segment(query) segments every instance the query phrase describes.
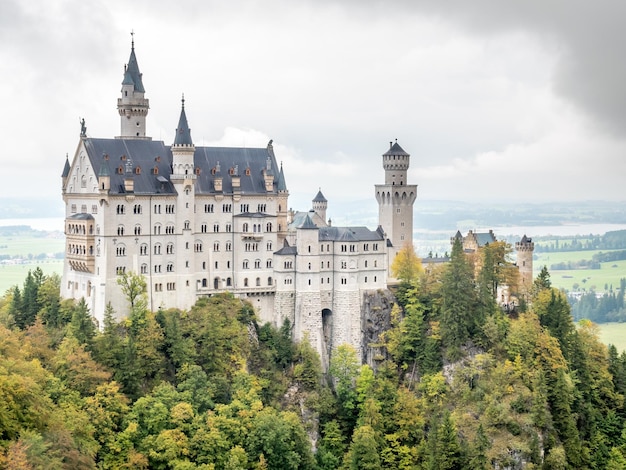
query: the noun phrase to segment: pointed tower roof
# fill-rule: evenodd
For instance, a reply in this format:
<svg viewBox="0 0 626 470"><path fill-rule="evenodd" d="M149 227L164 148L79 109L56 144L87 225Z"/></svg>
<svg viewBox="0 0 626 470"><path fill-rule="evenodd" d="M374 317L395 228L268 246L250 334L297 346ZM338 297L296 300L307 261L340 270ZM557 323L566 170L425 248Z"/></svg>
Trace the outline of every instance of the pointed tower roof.
<svg viewBox="0 0 626 470"><path fill-rule="evenodd" d="M138 64L135 53L134 46L134 35L131 44L131 51L128 63L125 68L124 78L122 84L123 85L134 85L134 91L137 92L144 93L145 91L142 81L142 74L140 73Z"/></svg>
<svg viewBox="0 0 626 470"><path fill-rule="evenodd" d="M61 176L64 178L69 176L70 171L70 167L68 155L66 153L66 161L64 166L63 171Z"/></svg>
<svg viewBox="0 0 626 470"><path fill-rule="evenodd" d="M318 228L312 220L308 213L307 214L302 224L298 227L296 228L301 229L318 229Z"/></svg>
<svg viewBox="0 0 626 470"><path fill-rule="evenodd" d="M282 161L281 163L280 171L279 173L277 185L277 190L280 191L287 191L287 189L283 170Z"/></svg>
<svg viewBox="0 0 626 470"><path fill-rule="evenodd" d="M103 177L110 176L110 174L106 158L103 158L98 174L98 177Z"/></svg>
<svg viewBox="0 0 626 470"><path fill-rule="evenodd" d="M183 95L182 99L182 103L181 112L174 142L174 145L194 146L191 138L190 131L187 120L184 105L185 100Z"/></svg>
<svg viewBox="0 0 626 470"><path fill-rule="evenodd" d="M320 187L320 189L317 194L313 200L313 202L328 202L327 200L322 193Z"/></svg>
<svg viewBox="0 0 626 470"><path fill-rule="evenodd" d="M403 150L401 146L397 143L397 138L395 142L395 143L390 142L390 148L387 152L382 155L384 156L391 155L395 155L410 156L408 153Z"/></svg>

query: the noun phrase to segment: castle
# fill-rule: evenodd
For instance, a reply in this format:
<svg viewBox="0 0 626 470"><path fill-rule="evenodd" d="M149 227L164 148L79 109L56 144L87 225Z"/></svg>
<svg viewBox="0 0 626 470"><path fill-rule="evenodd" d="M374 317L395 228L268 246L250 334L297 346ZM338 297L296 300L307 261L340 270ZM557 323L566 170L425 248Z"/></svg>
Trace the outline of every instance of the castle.
<svg viewBox="0 0 626 470"><path fill-rule="evenodd" d="M292 322L295 340L307 337L327 365L331 351L342 343L351 343L360 354L363 349L362 309L364 294L386 288L390 265L397 251L406 243L412 243L413 209L417 187L407 183L410 156L395 142L382 156L386 182L374 188L379 207L379 226L375 231L364 227L333 227L326 219L327 201L320 189L309 212L288 211L288 191L283 167L278 165L271 141L263 148L201 147L194 145L187 119L183 99L174 142L169 146L148 136L146 122L149 108L133 42L117 105L121 126L120 136L113 138L89 138L83 120L78 147L71 161L67 158L62 174L62 191L66 212L65 218L66 252L61 290L63 298L85 299L100 325L108 302L121 318L128 314L129 306L117 282L120 274L134 272L145 276L149 309L164 307L190 308L198 298L228 291L253 303L260 321L281 325L286 318Z"/></svg>

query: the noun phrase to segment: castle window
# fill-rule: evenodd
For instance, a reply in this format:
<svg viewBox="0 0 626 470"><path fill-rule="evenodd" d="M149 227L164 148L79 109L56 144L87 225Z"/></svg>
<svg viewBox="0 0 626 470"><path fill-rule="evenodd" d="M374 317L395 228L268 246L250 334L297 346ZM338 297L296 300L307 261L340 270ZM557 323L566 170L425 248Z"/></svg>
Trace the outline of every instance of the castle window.
<svg viewBox="0 0 626 470"><path fill-rule="evenodd" d="M228 213L232 212L232 205L230 204L223 204L222 210L224 213Z"/></svg>
<svg viewBox="0 0 626 470"><path fill-rule="evenodd" d="M175 283L173 282L168 282L167 285L167 289L168 291L172 291L175 290Z"/></svg>
<svg viewBox="0 0 626 470"><path fill-rule="evenodd" d="M308 248L308 252L311 253L311 247L309 244Z"/></svg>
<svg viewBox="0 0 626 470"><path fill-rule="evenodd" d="M155 283L154 290L157 292L162 291L162 283Z"/></svg>
<svg viewBox="0 0 626 470"><path fill-rule="evenodd" d="M116 256L121 257L126 256L126 249L124 245L118 245L116 248Z"/></svg>
<svg viewBox="0 0 626 470"><path fill-rule="evenodd" d="M98 206L96 205L92 205L91 212L93 214L97 214L98 210Z"/></svg>
<svg viewBox="0 0 626 470"><path fill-rule="evenodd" d="M341 284L343 285L347 285L347 279L345 278L341 278Z"/></svg>
<svg viewBox="0 0 626 470"><path fill-rule="evenodd" d="M185 221L184 224L184 230L190 230L190 223L189 221Z"/></svg>
<svg viewBox="0 0 626 470"><path fill-rule="evenodd" d="M377 276L374 276L374 282L378 281L377 280Z"/></svg>
<svg viewBox="0 0 626 470"><path fill-rule="evenodd" d="M157 243L157 244L154 245L154 254L156 255L160 255L161 253L161 245Z"/></svg>
<svg viewBox="0 0 626 470"><path fill-rule="evenodd" d="M242 265L243 269L248 269L249 267L249 262L248 260L244 260Z"/></svg>
<svg viewBox="0 0 626 470"><path fill-rule="evenodd" d="M230 287L232 284L232 280L229 276L226 280L226 285Z"/></svg>
<svg viewBox="0 0 626 470"><path fill-rule="evenodd" d="M171 262L167 264L166 269L167 272L172 272L174 271L174 267L173 262L172 264Z"/></svg>
<svg viewBox="0 0 626 470"><path fill-rule="evenodd" d="M207 224L205 223L204 222L201 226L201 233L207 233Z"/></svg>
<svg viewBox="0 0 626 470"><path fill-rule="evenodd" d="M123 174L124 173L124 169L122 165L120 165L117 169L117 173L119 174Z"/></svg>
<svg viewBox="0 0 626 470"><path fill-rule="evenodd" d="M142 274L148 274L148 267L145 263L141 265L140 272Z"/></svg>
<svg viewBox="0 0 626 470"><path fill-rule="evenodd" d="M166 214L174 214L175 212L175 205L171 204L167 205L166 206Z"/></svg>
<svg viewBox="0 0 626 470"><path fill-rule="evenodd" d="M230 269L231 265L231 263L229 259L227 262L227 269Z"/></svg>
<svg viewBox="0 0 626 470"><path fill-rule="evenodd" d="M118 215L122 215L125 214L125 206L122 204L118 205L117 204L116 212Z"/></svg>
<svg viewBox="0 0 626 470"><path fill-rule="evenodd" d="M364 262L364 267L367 268L368 266L368 262L366 259Z"/></svg>
<svg viewBox="0 0 626 470"><path fill-rule="evenodd" d="M88 205L84 204L82 205L81 206L81 213L86 213L87 211L87 206Z"/></svg>
<svg viewBox="0 0 626 470"><path fill-rule="evenodd" d="M142 214L142 206L138 204L135 204L133 210L134 214Z"/></svg>
<svg viewBox="0 0 626 470"><path fill-rule="evenodd" d="M261 266L261 261L259 260L255 260L255 269L259 269Z"/></svg>
<svg viewBox="0 0 626 470"><path fill-rule="evenodd" d="M266 247L267 251L272 251L272 248L273 246L271 241L269 241L268 243L267 241Z"/></svg>
<svg viewBox="0 0 626 470"><path fill-rule="evenodd" d="M374 251L378 251L378 244L376 243L373 244L373 249Z"/></svg>
<svg viewBox="0 0 626 470"><path fill-rule="evenodd" d="M166 226L165 233L168 234L174 234L175 230L175 229L174 225L170 224Z"/></svg>
<svg viewBox="0 0 626 470"><path fill-rule="evenodd" d="M123 275L125 272L125 267L121 266L123 267L116 267L116 274L119 275Z"/></svg>
<svg viewBox="0 0 626 470"><path fill-rule="evenodd" d="M311 281L312 283L311 279L308 279L308 285L311 285Z"/></svg>
<svg viewBox="0 0 626 470"><path fill-rule="evenodd" d="M268 285L268 286L272 286L273 282L273 281L272 277L268 277L267 281Z"/></svg>
<svg viewBox="0 0 626 470"><path fill-rule="evenodd" d="M124 234L124 226L120 225L117 229L117 235L119 236L123 236Z"/></svg>
<svg viewBox="0 0 626 470"><path fill-rule="evenodd" d="M225 245L225 250L228 251L232 251L232 243L229 241L227 241Z"/></svg>
<svg viewBox="0 0 626 470"><path fill-rule="evenodd" d="M161 271L161 265L155 265L154 268L154 272L156 273L160 273Z"/></svg>
<svg viewBox="0 0 626 470"><path fill-rule="evenodd" d="M284 268L287 269L292 269L293 267L293 262L291 261L285 261L284 264Z"/></svg>
<svg viewBox="0 0 626 470"><path fill-rule="evenodd" d="M374 260L374 267L377 267L377 260Z"/></svg>
<svg viewBox="0 0 626 470"><path fill-rule="evenodd" d="M369 243L368 245L367 243L363 245L363 251L369 251Z"/></svg>
<svg viewBox="0 0 626 470"><path fill-rule="evenodd" d="M266 266L267 268L271 268L272 266L272 260L270 259L269 258L266 262Z"/></svg>
<svg viewBox="0 0 626 470"><path fill-rule="evenodd" d="M227 223L225 227L226 232L229 233L232 231L232 225L229 223Z"/></svg>
<svg viewBox="0 0 626 470"><path fill-rule="evenodd" d="M202 252L203 247L202 246L202 242L198 241L197 240L194 244L194 251L197 252Z"/></svg>
<svg viewBox="0 0 626 470"><path fill-rule="evenodd" d="M212 204L205 204L204 208L206 213L213 213L214 211L214 205Z"/></svg>
<svg viewBox="0 0 626 470"><path fill-rule="evenodd" d="M215 264L215 268L217 271L218 267L218 261L215 261L214 266Z"/></svg>
<svg viewBox="0 0 626 470"><path fill-rule="evenodd" d="M156 214L160 214L161 212L161 205L159 204L155 204L154 207L154 213Z"/></svg>
<svg viewBox="0 0 626 470"><path fill-rule="evenodd" d="M266 204L258 204L257 208L257 212L266 212Z"/></svg>
<svg viewBox="0 0 626 470"><path fill-rule="evenodd" d="M200 175L201 173L201 169L198 167L196 167L195 172L196 175Z"/></svg>
<svg viewBox="0 0 626 470"><path fill-rule="evenodd" d="M219 224L215 223L217 224L214 224L213 228L213 232L217 232L215 233L219 232Z"/></svg>
<svg viewBox="0 0 626 470"><path fill-rule="evenodd" d="M312 266L311 263L308 263L308 270L311 270Z"/></svg>
<svg viewBox="0 0 626 470"><path fill-rule="evenodd" d="M166 253L169 254L173 254L174 252L174 244L172 243L168 243L166 249Z"/></svg>
<svg viewBox="0 0 626 470"><path fill-rule="evenodd" d="M135 169L135 173L136 175L140 175L141 173L141 169L138 165Z"/></svg>
<svg viewBox="0 0 626 470"><path fill-rule="evenodd" d="M256 279L256 286L259 287L261 286L261 280L258 276Z"/></svg>
<svg viewBox="0 0 626 470"><path fill-rule="evenodd" d="M368 279L366 275L364 278L364 282L367 283L368 281Z"/></svg>
<svg viewBox="0 0 626 470"><path fill-rule="evenodd" d="M243 232L248 232L248 223L244 223L243 226Z"/></svg>
<svg viewBox="0 0 626 470"><path fill-rule="evenodd" d="M134 234L137 235L141 235L141 226L137 225L134 228Z"/></svg>
<svg viewBox="0 0 626 470"><path fill-rule="evenodd" d="M249 204L240 204L240 212L243 213L249 212Z"/></svg>
<svg viewBox="0 0 626 470"><path fill-rule="evenodd" d="M354 252L356 251L355 249L355 245L351 244L350 247L350 252Z"/></svg>
<svg viewBox="0 0 626 470"><path fill-rule="evenodd" d="M140 255L147 255L148 253L148 246L147 244L143 244L141 245L140 246Z"/></svg>
<svg viewBox="0 0 626 470"><path fill-rule="evenodd" d="M347 245L343 245L342 243L341 248L341 252L347 252Z"/></svg>
<svg viewBox="0 0 626 470"><path fill-rule="evenodd" d="M158 224L154 226L154 235L160 235L161 233L161 226L162 225Z"/></svg>
<svg viewBox="0 0 626 470"><path fill-rule="evenodd" d="M248 278L244 278L244 287L248 287Z"/></svg>
<svg viewBox="0 0 626 470"><path fill-rule="evenodd" d="M341 269L347 269L347 263L346 261L342 261L341 264Z"/></svg>
<svg viewBox="0 0 626 470"><path fill-rule="evenodd" d="M220 246L219 242L214 242L213 250L216 252L219 252L220 248Z"/></svg>
<svg viewBox="0 0 626 470"><path fill-rule="evenodd" d="M159 173L158 166L154 166L153 170L153 174L155 175L159 175L157 174Z"/></svg>
<svg viewBox="0 0 626 470"><path fill-rule="evenodd" d="M246 168L245 173L246 176L250 176L250 168Z"/></svg>
<svg viewBox="0 0 626 470"><path fill-rule="evenodd" d="M206 268L206 263L204 260L202 263L202 269L205 270Z"/></svg>

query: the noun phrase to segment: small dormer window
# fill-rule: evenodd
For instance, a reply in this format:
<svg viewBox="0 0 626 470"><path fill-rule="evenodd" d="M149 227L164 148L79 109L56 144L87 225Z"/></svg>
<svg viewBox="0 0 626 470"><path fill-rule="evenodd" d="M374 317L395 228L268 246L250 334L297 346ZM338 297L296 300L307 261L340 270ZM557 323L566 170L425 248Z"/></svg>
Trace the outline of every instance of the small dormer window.
<svg viewBox="0 0 626 470"><path fill-rule="evenodd" d="M250 176L251 173L250 168L246 168L245 172L246 176Z"/></svg>
<svg viewBox="0 0 626 470"><path fill-rule="evenodd" d="M214 175L216 174L216 169L214 166L211 171L211 174Z"/></svg>
<svg viewBox="0 0 626 470"><path fill-rule="evenodd" d="M155 158L155 162L157 162L157 163L161 161L161 157L160 156L156 156Z"/></svg>
<svg viewBox="0 0 626 470"><path fill-rule="evenodd" d="M196 167L195 171L196 175L198 175L199 176L201 172L201 171L200 167Z"/></svg>
<svg viewBox="0 0 626 470"><path fill-rule="evenodd" d="M158 175L159 171L157 166L156 165L153 169L153 174Z"/></svg>
<svg viewBox="0 0 626 470"><path fill-rule="evenodd" d="M118 174L122 174L124 173L124 169L122 165L120 165L117 170Z"/></svg>
<svg viewBox="0 0 626 470"><path fill-rule="evenodd" d="M126 161L127 158L126 155L121 155L120 159L123 161Z"/></svg>
<svg viewBox="0 0 626 470"><path fill-rule="evenodd" d="M135 173L136 175L140 175L141 173L141 167L137 166L135 169Z"/></svg>

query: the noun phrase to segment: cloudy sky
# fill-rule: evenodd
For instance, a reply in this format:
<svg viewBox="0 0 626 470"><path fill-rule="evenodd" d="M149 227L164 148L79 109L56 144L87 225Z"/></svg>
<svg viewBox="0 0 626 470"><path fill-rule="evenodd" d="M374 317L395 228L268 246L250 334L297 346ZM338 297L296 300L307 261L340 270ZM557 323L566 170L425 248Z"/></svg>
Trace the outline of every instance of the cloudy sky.
<svg viewBox="0 0 626 470"><path fill-rule="evenodd" d="M248 1L162 0L1 0L0 5L0 87L3 182L0 197L35 195L60 199L60 176L66 153L73 154L79 141L79 118L86 118L88 136L109 138L119 134L118 98L133 29L136 51L150 105L148 134L170 145L179 116L181 94L185 93L187 113L195 145L265 146L271 137L279 160L283 161L293 206L305 210L320 186L331 201L373 200L373 184L384 182L380 156L394 139L411 155L410 179L419 185L419 198L476 201L626 200L624 181L626 173L626 30L623 26L626 4L621 0L446 0L369 1L281 0Z"/></svg>

